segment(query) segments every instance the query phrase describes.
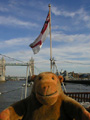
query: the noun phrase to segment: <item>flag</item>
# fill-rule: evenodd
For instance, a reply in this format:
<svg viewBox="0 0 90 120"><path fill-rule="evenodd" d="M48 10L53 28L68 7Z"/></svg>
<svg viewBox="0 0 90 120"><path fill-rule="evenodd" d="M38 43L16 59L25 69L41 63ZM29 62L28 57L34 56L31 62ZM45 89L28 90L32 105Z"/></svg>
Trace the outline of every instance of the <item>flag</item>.
<svg viewBox="0 0 90 120"><path fill-rule="evenodd" d="M49 33L49 27L50 21L50 17L49 12L46 19L46 20L41 31L39 35L34 42L29 45L32 49L35 55L36 54L40 51L40 49L42 46L42 45L46 38Z"/></svg>

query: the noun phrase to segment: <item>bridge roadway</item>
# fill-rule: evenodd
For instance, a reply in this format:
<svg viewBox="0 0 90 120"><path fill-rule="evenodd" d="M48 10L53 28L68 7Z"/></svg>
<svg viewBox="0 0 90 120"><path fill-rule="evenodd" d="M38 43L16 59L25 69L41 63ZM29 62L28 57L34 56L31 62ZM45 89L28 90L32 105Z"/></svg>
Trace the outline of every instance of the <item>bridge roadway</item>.
<svg viewBox="0 0 90 120"><path fill-rule="evenodd" d="M27 63L5 63L5 66L29 66L31 64Z"/></svg>

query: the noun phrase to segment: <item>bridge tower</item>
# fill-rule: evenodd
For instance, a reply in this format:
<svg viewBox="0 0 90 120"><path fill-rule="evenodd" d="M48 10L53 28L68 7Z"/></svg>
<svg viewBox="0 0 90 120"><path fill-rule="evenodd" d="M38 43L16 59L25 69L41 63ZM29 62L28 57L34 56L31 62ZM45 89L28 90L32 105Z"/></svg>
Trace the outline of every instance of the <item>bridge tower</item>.
<svg viewBox="0 0 90 120"><path fill-rule="evenodd" d="M3 56L0 60L0 81L5 81L5 60Z"/></svg>
<svg viewBox="0 0 90 120"><path fill-rule="evenodd" d="M31 71L31 75L34 75L34 60L31 56L30 63Z"/></svg>

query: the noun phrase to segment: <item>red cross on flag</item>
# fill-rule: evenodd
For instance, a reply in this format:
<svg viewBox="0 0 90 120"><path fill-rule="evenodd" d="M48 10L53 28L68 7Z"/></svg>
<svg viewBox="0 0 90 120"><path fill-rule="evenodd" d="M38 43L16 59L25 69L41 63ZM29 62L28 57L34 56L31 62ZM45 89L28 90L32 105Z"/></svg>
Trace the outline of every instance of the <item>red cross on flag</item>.
<svg viewBox="0 0 90 120"><path fill-rule="evenodd" d="M49 12L46 19L46 20L41 31L39 35L34 42L29 45L32 49L35 55L36 54L41 50L39 49L43 46L42 45L46 38L49 33L49 29L50 17Z"/></svg>

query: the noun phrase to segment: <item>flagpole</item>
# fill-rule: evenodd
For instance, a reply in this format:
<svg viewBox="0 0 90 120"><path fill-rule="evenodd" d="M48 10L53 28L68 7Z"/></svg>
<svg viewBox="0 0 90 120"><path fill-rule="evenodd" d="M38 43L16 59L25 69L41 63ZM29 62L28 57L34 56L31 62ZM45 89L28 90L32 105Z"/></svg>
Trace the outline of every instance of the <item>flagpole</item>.
<svg viewBox="0 0 90 120"><path fill-rule="evenodd" d="M50 30L50 69L52 73L52 45L51 32L51 4L47 5L49 6L49 10L50 20L50 26L49 24Z"/></svg>

